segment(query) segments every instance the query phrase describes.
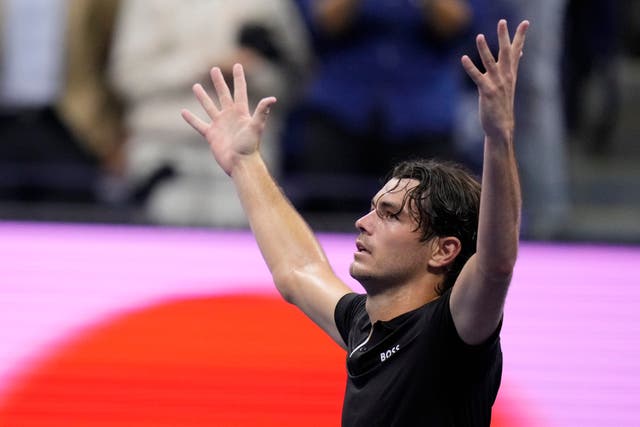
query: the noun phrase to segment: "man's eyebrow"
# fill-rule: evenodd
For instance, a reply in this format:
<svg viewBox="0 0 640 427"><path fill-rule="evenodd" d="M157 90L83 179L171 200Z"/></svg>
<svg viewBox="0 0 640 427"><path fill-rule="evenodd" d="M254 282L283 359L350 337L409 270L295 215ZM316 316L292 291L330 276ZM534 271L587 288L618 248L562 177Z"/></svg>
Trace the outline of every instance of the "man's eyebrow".
<svg viewBox="0 0 640 427"><path fill-rule="evenodd" d="M376 208L377 209L384 209L389 210L394 212L402 210L402 206L400 206L396 203L390 202L386 200L378 200L378 204L377 202L376 204L374 200L372 200L372 206Z"/></svg>

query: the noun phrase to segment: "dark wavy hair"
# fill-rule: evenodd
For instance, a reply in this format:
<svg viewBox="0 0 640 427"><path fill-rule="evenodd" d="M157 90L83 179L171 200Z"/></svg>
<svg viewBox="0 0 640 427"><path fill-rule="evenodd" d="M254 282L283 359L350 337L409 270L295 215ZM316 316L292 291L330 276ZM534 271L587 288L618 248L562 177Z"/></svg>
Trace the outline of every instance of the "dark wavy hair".
<svg viewBox="0 0 640 427"><path fill-rule="evenodd" d="M477 234L481 187L479 181L464 167L457 163L424 159L404 161L396 165L387 176L385 182L391 179L415 179L420 183L405 195L401 209L409 201L410 212L417 225L416 229L421 231L421 241L426 241L436 236L441 237L453 236L461 241L461 251L447 270L444 281L435 289L440 295L453 286L463 266L476 251Z"/></svg>

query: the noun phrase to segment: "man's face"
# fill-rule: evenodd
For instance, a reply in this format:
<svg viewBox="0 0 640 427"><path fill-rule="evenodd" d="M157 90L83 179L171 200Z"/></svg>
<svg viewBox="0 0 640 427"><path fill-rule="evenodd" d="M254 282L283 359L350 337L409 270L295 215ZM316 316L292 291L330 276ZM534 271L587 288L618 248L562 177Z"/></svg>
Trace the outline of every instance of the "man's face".
<svg viewBox="0 0 640 427"><path fill-rule="evenodd" d="M383 188L372 199L371 211L356 221L356 226L361 232L356 241L356 251L350 269L351 276L358 280L369 293L378 292L393 286L399 286L427 274L427 264L430 254L430 245L426 242L420 242L421 232L417 227L416 221L410 213L413 208L409 202L403 204L406 193L419 183L414 179L393 179L387 182Z"/></svg>

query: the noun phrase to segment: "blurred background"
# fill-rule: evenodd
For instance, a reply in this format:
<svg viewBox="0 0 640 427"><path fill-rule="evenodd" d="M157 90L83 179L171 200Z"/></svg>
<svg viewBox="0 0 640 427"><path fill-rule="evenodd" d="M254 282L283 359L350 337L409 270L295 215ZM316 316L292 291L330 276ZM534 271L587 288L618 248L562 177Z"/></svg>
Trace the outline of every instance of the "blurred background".
<svg viewBox="0 0 640 427"><path fill-rule="evenodd" d="M344 355L299 314L277 298L228 177L219 170L205 142L180 118L180 108L201 112L190 87L198 81L211 91L208 69L218 65L227 76L236 61L244 65L252 106L269 94L278 97L261 147L266 161L288 197L319 234L337 273L358 290L346 274L353 250L354 221L365 212L393 162L413 156L458 160L478 175L482 169L482 133L477 116L477 93L458 62L463 53L475 56L474 34L484 33L495 51L497 19L507 17L512 31L521 18L532 21L518 79L516 144L523 189L523 242L503 332L505 374L493 426L637 426L640 372L638 294L640 253L640 64L640 0L220 0L0 0L0 259L0 426L338 425L344 383Z"/></svg>
<svg viewBox="0 0 640 427"><path fill-rule="evenodd" d="M476 94L458 63L461 53L474 53L473 35L484 31L495 46L495 22L501 15L509 18L513 26L522 16L532 20L519 80L517 145L525 197L523 235L526 239L638 243L640 238L638 174L640 91L640 4L637 0L601 1L548 0L536 7L519 0L470 0L434 1L428 8L419 2L315 1L234 2L233 8L223 2L192 1L187 5L170 0L88 1L1 1L0 117L0 218L10 220L244 228L247 224L228 180L218 169L204 142L178 116L182 106L200 112L189 87L196 82L207 83L210 66L219 65L227 72L235 61L244 63L254 106L260 97L275 94L280 100L263 145L264 156L290 198L317 230L351 231L355 217L367 210L369 201L393 161L410 156L433 156L460 161L479 174L481 170L481 131L477 125Z"/></svg>

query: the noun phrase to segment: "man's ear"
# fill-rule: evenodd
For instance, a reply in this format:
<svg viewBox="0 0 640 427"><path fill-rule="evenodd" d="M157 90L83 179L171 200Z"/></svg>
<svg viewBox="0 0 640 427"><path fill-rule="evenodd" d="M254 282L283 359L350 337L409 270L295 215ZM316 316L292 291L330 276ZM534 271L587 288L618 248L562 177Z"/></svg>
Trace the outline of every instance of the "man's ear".
<svg viewBox="0 0 640 427"><path fill-rule="evenodd" d="M454 260L461 250L461 243L459 239L455 237L450 236L446 237L437 237L432 240L432 252L428 264L431 268L442 268L452 264Z"/></svg>

